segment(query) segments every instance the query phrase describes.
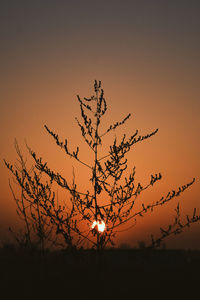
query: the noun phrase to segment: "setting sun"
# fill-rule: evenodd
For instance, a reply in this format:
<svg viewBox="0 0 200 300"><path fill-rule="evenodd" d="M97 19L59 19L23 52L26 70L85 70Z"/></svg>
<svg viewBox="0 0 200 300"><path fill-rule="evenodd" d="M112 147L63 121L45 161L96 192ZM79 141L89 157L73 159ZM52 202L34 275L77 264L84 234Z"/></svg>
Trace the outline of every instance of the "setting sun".
<svg viewBox="0 0 200 300"><path fill-rule="evenodd" d="M98 228L96 229L100 232L103 232L105 229L105 223L101 220L102 221L96 220L98 221L95 220L92 224L91 228L94 229L96 227Z"/></svg>

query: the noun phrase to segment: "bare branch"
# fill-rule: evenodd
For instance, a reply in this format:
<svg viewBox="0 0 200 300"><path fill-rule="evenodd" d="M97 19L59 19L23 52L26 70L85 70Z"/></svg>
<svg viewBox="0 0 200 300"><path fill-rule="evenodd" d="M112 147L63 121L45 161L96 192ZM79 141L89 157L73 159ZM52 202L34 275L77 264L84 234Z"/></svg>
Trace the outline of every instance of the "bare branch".
<svg viewBox="0 0 200 300"><path fill-rule="evenodd" d="M80 163L89 168L91 169L93 168L86 163L82 161L78 158L79 147L77 147L76 152L71 153L68 149L67 143L67 139L65 139L65 143L61 142L60 141L58 135L56 134L52 131L45 125L46 126L44 126L48 133L53 137L56 142L57 145L62 149L64 149L66 154L75 159Z"/></svg>

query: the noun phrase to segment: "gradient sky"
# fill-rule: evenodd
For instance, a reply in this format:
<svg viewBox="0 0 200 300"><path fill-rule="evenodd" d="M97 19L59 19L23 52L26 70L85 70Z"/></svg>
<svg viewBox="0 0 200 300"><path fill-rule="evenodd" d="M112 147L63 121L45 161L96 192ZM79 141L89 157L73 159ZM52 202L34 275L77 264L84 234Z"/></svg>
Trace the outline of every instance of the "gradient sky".
<svg viewBox="0 0 200 300"><path fill-rule="evenodd" d="M142 201L157 201L161 196L196 177L196 183L178 199L152 214L138 221L138 225L131 230L119 235L118 243L127 242L134 246L140 240L148 240L151 233L158 233L158 229L168 224L173 220L174 210L179 199L183 214L192 214L194 206L200 213L200 184L199 180L200 168L200 117L200 81L200 2L191 0L137 0L110 0L104 1L74 0L16 1L6 0L0 2L0 36L1 40L0 55L0 125L1 129L0 166L0 236L6 239L7 226L17 223L14 203L8 185L9 173L2 161L3 157L11 162L15 162L14 138L16 138L27 156L24 140L55 169L62 172L71 180L72 164L77 172L77 178L83 190L87 185L84 170L62 154L44 130L44 123L59 133L61 137L68 137L72 148L80 144L81 135L76 125L74 117L79 115L79 108L75 95L86 97L91 95L94 79L101 80L109 108L104 125L118 121L130 112L132 117L120 132L130 134L139 128L142 135L159 128L159 133L150 140L140 143L129 155L130 170L135 164L138 180L147 183L151 174L158 172L163 173L163 180L151 191L144 193ZM176 238L171 238L167 244L171 247L200 248L200 224L195 224L192 228ZM82 156L88 158L88 150L83 145Z"/></svg>

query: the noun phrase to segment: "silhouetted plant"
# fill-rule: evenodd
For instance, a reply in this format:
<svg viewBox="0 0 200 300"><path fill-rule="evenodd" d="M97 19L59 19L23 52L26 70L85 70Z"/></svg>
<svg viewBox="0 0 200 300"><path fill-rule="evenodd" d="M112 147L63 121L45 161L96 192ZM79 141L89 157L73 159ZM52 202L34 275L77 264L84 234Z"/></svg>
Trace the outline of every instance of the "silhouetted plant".
<svg viewBox="0 0 200 300"><path fill-rule="evenodd" d="M140 210L135 210L136 201L143 191L151 187L162 178L161 173L151 175L148 185L135 184L135 166L129 176L124 176L128 161L126 155L136 144L154 136L158 131L158 129L144 135L139 135L138 129L128 138L125 133L122 138L118 141L116 137L105 155L101 156L99 149L103 147L103 137L126 123L132 114L129 114L119 122L109 126L105 131L101 132L101 122L107 110L107 105L104 95L104 91L101 87L101 82L94 81L94 93L91 97L81 99L78 95L77 97L80 107L82 122L76 118L77 123L81 131L84 140L88 146L93 156L93 165L86 162L81 159L78 146L74 151L69 149L68 140L61 141L58 135L45 124L46 131L50 134L56 143L67 155L75 160L91 171L91 176L89 179L92 185L92 191L79 191L74 176L72 185L60 174L52 170L42 158L37 156L35 152L28 146L28 149L35 162L35 168L32 174L23 166L22 171L23 177L21 178L16 168L6 162L6 166L10 169L23 192L23 197L28 197L30 201L31 207L37 207L41 213L46 219L45 224L52 224L56 230L56 235L61 235L64 239L67 246L71 248L82 246L87 241L97 249L102 249L109 243L113 244L113 240L120 226L132 220L133 222L131 226L135 224L137 217L142 216L149 212L153 212L154 208L161 206L165 204L181 194L194 183L195 179L162 197L158 201L146 205L142 202ZM68 207L61 205L55 206L55 195L51 188L53 182L71 194L69 201L71 205ZM45 183L41 181L41 174L46 174L50 180ZM152 246L158 246L159 242L153 241ZM102 204L102 198L103 194L106 202ZM39 219L34 221L38 224ZM180 225L178 220L176 225Z"/></svg>
<svg viewBox="0 0 200 300"><path fill-rule="evenodd" d="M175 210L176 214L175 218L173 223L167 226L167 228L163 229L164 228L160 228L160 236L155 239L153 235L151 235L152 241L151 245L147 247L150 248L160 247L164 240L170 236L176 235L182 233L185 228L190 227L190 225L199 221L200 221L200 215L197 215L196 213L196 209L195 207L192 216L186 215L184 219L186 220L181 220L180 209L180 207L179 202Z"/></svg>
<svg viewBox="0 0 200 300"><path fill-rule="evenodd" d="M14 173L15 177L14 183L17 183L20 187L20 191L17 196L9 179L9 185L14 199L17 207L16 211L23 224L23 228L18 230L13 230L10 226L9 229L10 231L19 245L20 249L39 250L43 251L44 253L45 245L51 242L55 242L52 238L53 227L40 204L43 196L39 189L40 188L39 181L41 181L41 173L36 175L35 167L27 168L27 163L22 154L18 144L16 139L14 144L18 159L14 166L16 171L13 171L13 167L6 163L7 167ZM31 180L31 176L33 174L35 181Z"/></svg>

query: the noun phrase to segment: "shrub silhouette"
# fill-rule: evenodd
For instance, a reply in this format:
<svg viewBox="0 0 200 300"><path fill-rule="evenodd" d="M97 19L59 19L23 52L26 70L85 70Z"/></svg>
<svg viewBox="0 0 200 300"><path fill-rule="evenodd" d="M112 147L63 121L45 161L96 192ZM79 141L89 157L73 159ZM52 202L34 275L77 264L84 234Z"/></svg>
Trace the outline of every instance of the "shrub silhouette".
<svg viewBox="0 0 200 300"><path fill-rule="evenodd" d="M77 99L80 106L81 116L82 121L75 119L81 131L83 139L88 146L93 156L93 164L91 165L81 159L79 146L74 151L70 150L67 139L61 141L58 134L45 125L45 129L59 147L69 156L91 171L91 177L88 179L91 183L91 191L80 191L77 186L74 175L72 185L60 174L50 168L47 162L45 162L27 145L28 150L34 161L34 165L32 171L28 170L20 153L19 148L16 149L21 162L21 169L17 168L5 161L6 166L12 173L17 183L21 188L22 198L20 199L15 198L19 215L22 216L26 227L25 236L26 243L31 241L31 232L30 228L35 228L35 232L39 239L42 250L44 247L44 242L49 239L55 243L58 236L65 242L64 245L69 248L78 248L83 246L88 243L97 250L103 249L110 244L114 244L114 239L119 227L124 224L132 221L131 225L135 224L137 217L142 216L158 207L162 206L174 198L179 196L194 183L195 179L172 191L155 202L147 205L141 203L141 209L135 211L135 205L136 201L143 191L149 188L162 179L162 174L151 174L148 185L142 185L142 183L135 183L135 167L128 176L125 176L125 172L128 162L126 156L129 151L138 143L148 139L157 134L158 129L144 135L139 135L138 129L128 138L125 133L122 138L118 141L116 137L105 155L100 156L99 149L103 147L104 137L126 123L131 116L131 113L120 121L109 126L106 131L101 132L101 122L107 110L107 103L104 96L104 91L101 87L101 81L94 81L94 93L91 97L82 99L77 95ZM196 213L195 208L192 217L186 216L185 222L181 221L180 214L179 204L177 205L174 223L169 225L166 229L160 228L160 235L156 240L152 235L152 244L148 247L155 247L160 245L163 240L170 235L176 234L182 232L184 228L192 223L199 221L200 217ZM60 203L56 206L55 195L52 186L55 183L71 195L69 200L70 206L66 207ZM99 201L104 193L107 202L103 204ZM105 230L99 230L98 224L105 225ZM42 175L48 176L48 181L42 179Z"/></svg>
<svg viewBox="0 0 200 300"><path fill-rule="evenodd" d="M16 139L14 144L17 155L17 161L15 164L15 173L14 182L19 184L20 188L20 192L18 196L14 190L10 180L9 181L9 185L14 199L17 207L16 211L18 215L22 221L24 225L23 229L19 230L18 232L10 227L9 230L12 234L17 242L21 250L25 249L31 251L40 250L43 252L46 244L52 243L55 239L51 240L53 231L53 227L48 218L43 212L43 210L40 204L41 196L39 191L40 187L39 183L36 180L34 183L30 181L31 175L35 176L35 167L33 166L29 168L27 166L27 162L20 150L19 146ZM41 181L42 173L37 174L39 180ZM28 189L32 189L32 194L26 190ZM13 170L13 166L9 166L11 170ZM47 189L46 191L46 197L47 195Z"/></svg>

